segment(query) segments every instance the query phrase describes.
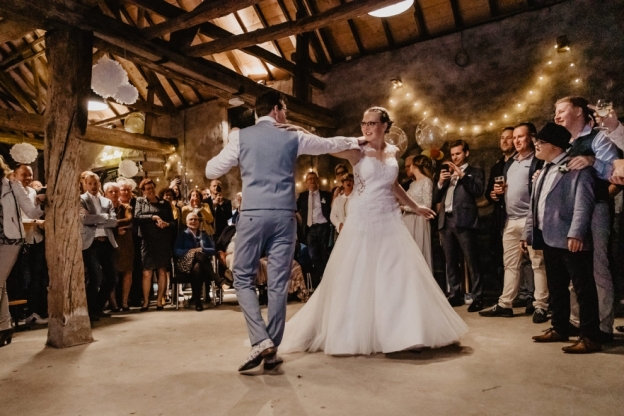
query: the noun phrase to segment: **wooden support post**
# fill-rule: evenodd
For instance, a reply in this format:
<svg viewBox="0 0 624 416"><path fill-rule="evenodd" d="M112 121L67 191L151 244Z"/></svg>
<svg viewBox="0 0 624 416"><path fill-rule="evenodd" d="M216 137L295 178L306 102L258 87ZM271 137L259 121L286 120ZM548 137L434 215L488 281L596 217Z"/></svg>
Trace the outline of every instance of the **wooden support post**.
<svg viewBox="0 0 624 416"><path fill-rule="evenodd" d="M48 298L49 308L48 345L59 348L88 343L93 341L87 306L85 288L85 274L82 256L82 244L80 230L78 177L82 143L78 137L85 133L87 124L87 100L90 93L92 48L92 33L72 28L61 28L48 31L46 35L47 42L46 54L49 63L50 75L47 110L45 116L45 148L44 152L47 190L46 223L46 256L50 279Z"/></svg>
<svg viewBox="0 0 624 416"><path fill-rule="evenodd" d="M293 80L293 95L298 98L307 101L309 101L310 92L309 81L310 76L309 65L310 58L309 53L310 37L309 33L304 33L296 35L296 68ZM305 13L301 10L297 12L297 19L305 17Z"/></svg>

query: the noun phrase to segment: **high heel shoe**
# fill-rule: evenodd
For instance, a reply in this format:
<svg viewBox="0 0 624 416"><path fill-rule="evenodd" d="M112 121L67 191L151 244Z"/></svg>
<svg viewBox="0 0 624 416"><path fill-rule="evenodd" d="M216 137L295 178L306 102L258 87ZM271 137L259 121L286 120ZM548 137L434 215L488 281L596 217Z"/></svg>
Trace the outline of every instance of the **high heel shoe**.
<svg viewBox="0 0 624 416"><path fill-rule="evenodd" d="M147 306L142 306L140 309L141 312L144 312L148 310L149 309L149 305Z"/></svg>
<svg viewBox="0 0 624 416"><path fill-rule="evenodd" d="M13 328L9 328L9 329L1 331L0 332L0 347L2 347L11 343L14 329Z"/></svg>
<svg viewBox="0 0 624 416"><path fill-rule="evenodd" d="M161 311L164 310L164 306L157 306L156 309L157 311Z"/></svg>

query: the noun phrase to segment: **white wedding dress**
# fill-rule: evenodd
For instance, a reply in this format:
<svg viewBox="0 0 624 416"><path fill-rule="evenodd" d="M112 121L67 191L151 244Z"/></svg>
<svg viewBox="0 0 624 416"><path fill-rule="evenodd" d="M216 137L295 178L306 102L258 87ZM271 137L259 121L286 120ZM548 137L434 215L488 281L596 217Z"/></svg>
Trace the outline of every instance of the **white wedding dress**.
<svg viewBox="0 0 624 416"><path fill-rule="evenodd" d="M287 323L284 337L279 349L281 353L323 350L326 354L341 355L384 353L420 347L441 347L457 341L469 328L454 311L436 282L421 252L402 220L398 202L391 189L399 173L395 146L387 145L382 159L372 156L369 149L364 149L362 158L354 167L355 184L349 203L347 218L328 262L321 283L309 300Z"/></svg>

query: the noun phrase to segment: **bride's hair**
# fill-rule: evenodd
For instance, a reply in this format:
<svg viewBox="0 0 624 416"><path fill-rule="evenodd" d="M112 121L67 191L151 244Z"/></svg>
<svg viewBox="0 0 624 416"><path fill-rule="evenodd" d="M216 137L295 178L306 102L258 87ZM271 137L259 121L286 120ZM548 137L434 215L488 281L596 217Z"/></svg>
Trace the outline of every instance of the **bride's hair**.
<svg viewBox="0 0 624 416"><path fill-rule="evenodd" d="M380 120L382 123L386 123L388 124L387 128L385 132L387 133L390 129L394 122L390 117L388 110L382 107L376 106L368 108L365 112L376 112L380 114Z"/></svg>

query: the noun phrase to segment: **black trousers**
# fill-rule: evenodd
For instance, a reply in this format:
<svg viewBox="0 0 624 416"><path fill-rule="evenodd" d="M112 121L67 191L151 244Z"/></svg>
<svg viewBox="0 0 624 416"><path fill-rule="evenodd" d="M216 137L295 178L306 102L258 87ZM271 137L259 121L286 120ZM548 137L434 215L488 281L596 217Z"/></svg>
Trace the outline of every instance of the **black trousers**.
<svg viewBox="0 0 624 416"><path fill-rule="evenodd" d="M573 253L566 249L556 248L544 245L543 251L550 298L549 305L552 312L551 325L559 334L568 335L570 312L570 299L569 284L572 280L579 305L580 319L580 334L585 337L596 342L599 338L599 315L597 290L593 274L593 251L584 251Z"/></svg>
<svg viewBox="0 0 624 416"><path fill-rule="evenodd" d="M446 260L446 266L447 280L450 288L449 291L449 297L462 297L461 286L462 277L460 271L460 260L461 262L460 250L462 252L470 274L472 287L470 291L474 300L482 300L483 296L482 276L478 250L476 240L476 230L465 228L456 228L456 218L447 214L445 218L445 223L444 227L440 232L441 241Z"/></svg>
<svg viewBox="0 0 624 416"><path fill-rule="evenodd" d="M325 223L323 224L315 224L307 229L306 242L307 242L308 250L312 265L312 269L311 273L312 277L312 284L315 289L320 282L324 272L328 259L328 249L330 229L329 223Z"/></svg>
<svg viewBox="0 0 624 416"><path fill-rule="evenodd" d="M196 304L201 302L201 295L202 285L206 282L206 302L209 302L209 287L211 280L218 284L220 280L214 271L211 262L211 257L202 252L196 252L194 255L193 262L190 273L191 279L192 296Z"/></svg>
<svg viewBox="0 0 624 416"><path fill-rule="evenodd" d="M102 241L95 239L90 247L83 251L83 260L86 271L86 286L87 304L90 315L96 315L102 312L107 300L116 284L117 274L115 267L114 256L115 249L108 240Z"/></svg>
<svg viewBox="0 0 624 416"><path fill-rule="evenodd" d="M40 242L32 244L27 244L25 248L25 252L22 259L24 263L23 271L28 281L28 307L30 313L36 313L45 318L48 316L48 298L47 300L49 278L48 273L47 264L45 256L45 239Z"/></svg>

